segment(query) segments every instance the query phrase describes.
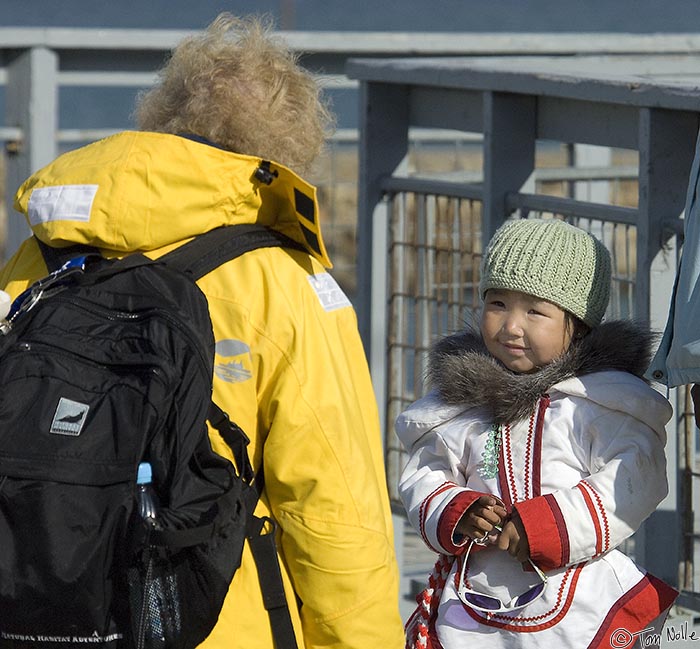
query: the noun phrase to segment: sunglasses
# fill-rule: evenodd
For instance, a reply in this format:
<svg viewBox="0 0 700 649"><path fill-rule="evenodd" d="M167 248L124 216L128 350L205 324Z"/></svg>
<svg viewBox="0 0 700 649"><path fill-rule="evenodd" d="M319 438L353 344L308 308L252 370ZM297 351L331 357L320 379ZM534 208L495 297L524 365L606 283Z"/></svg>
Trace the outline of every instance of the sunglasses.
<svg viewBox="0 0 700 649"><path fill-rule="evenodd" d="M461 602L473 609L488 613L512 612L521 609L535 601L543 595L547 582L547 577L532 561L527 559L540 579L540 583L536 584L523 593L513 598L510 602L506 603L496 597L475 591L467 587L466 575L469 555L476 542L472 540L464 556L457 586L457 594Z"/></svg>

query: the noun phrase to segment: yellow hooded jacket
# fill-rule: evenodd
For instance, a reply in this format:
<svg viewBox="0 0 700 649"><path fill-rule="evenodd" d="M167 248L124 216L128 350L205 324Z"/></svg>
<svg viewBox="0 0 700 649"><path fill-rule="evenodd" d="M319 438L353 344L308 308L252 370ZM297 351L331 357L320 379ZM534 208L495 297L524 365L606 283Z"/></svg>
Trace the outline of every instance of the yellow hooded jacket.
<svg viewBox="0 0 700 649"><path fill-rule="evenodd" d="M300 648L402 648L403 632L398 610L398 580L376 405L353 308L324 267L330 267L319 227L315 189L284 167L271 163L269 185L255 178L261 159L235 154L186 137L142 132L123 132L63 155L28 179L16 193L15 208L24 213L35 236L52 245L83 243L99 247L109 257L139 250L155 258L199 233L230 224L256 222L273 227L308 246L309 254L277 248L256 250L218 268L198 282L209 301L216 342L214 398L251 437L250 453L255 470L264 462L266 488L256 513L271 516L279 523L278 545L285 585ZM273 642L252 557L246 547L243 564L235 576L218 623L203 647L210 649L272 649ZM28 238L0 274L0 284L14 297L47 271L35 241ZM217 435L211 435L213 447L224 456L231 456Z"/></svg>

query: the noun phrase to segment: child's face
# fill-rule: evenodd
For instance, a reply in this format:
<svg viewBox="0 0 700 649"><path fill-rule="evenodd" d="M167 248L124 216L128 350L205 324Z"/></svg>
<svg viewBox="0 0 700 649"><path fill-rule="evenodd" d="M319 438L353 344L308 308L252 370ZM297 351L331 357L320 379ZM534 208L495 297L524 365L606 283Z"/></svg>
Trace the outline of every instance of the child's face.
<svg viewBox="0 0 700 649"><path fill-rule="evenodd" d="M494 289L489 289L486 294L481 319L481 332L488 351L508 368L516 373L527 373L532 372L554 360L567 350L572 340L573 328L564 310L550 302L517 291Z"/></svg>

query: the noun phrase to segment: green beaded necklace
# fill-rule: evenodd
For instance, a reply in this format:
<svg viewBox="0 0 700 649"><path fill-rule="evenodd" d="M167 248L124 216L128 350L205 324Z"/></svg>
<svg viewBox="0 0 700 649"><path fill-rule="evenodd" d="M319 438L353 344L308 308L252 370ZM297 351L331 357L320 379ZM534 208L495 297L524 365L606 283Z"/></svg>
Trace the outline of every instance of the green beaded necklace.
<svg viewBox="0 0 700 649"><path fill-rule="evenodd" d="M476 470L481 477L488 479L492 479L498 477L498 468L501 440L501 425L494 424L489 432L488 437L482 456L481 466Z"/></svg>

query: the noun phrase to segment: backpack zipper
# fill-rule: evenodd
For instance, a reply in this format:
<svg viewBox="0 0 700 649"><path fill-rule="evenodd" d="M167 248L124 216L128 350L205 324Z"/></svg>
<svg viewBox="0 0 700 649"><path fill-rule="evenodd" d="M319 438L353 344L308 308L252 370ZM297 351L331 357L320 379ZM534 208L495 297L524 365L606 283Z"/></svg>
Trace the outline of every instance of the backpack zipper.
<svg viewBox="0 0 700 649"><path fill-rule="evenodd" d="M160 376L167 374L163 366L155 363L134 363L129 361L119 362L102 363L73 349L61 346L54 345L44 342L35 341L31 342L23 341L17 343L10 349L20 353L38 353L44 351L55 355L69 358L76 357L86 364L97 368L104 369L124 367L139 368L145 368L147 371Z"/></svg>
<svg viewBox="0 0 700 649"><path fill-rule="evenodd" d="M86 300L62 295L54 295L52 303L61 302L72 305L89 313L115 321L136 321L154 316L166 321L180 331L189 348L195 351L198 364L204 376L210 379L208 370L209 364L201 349L202 345L195 345L190 341L194 338L198 338L199 334L190 326L182 320L175 317L164 309L156 307L136 313L115 310Z"/></svg>

